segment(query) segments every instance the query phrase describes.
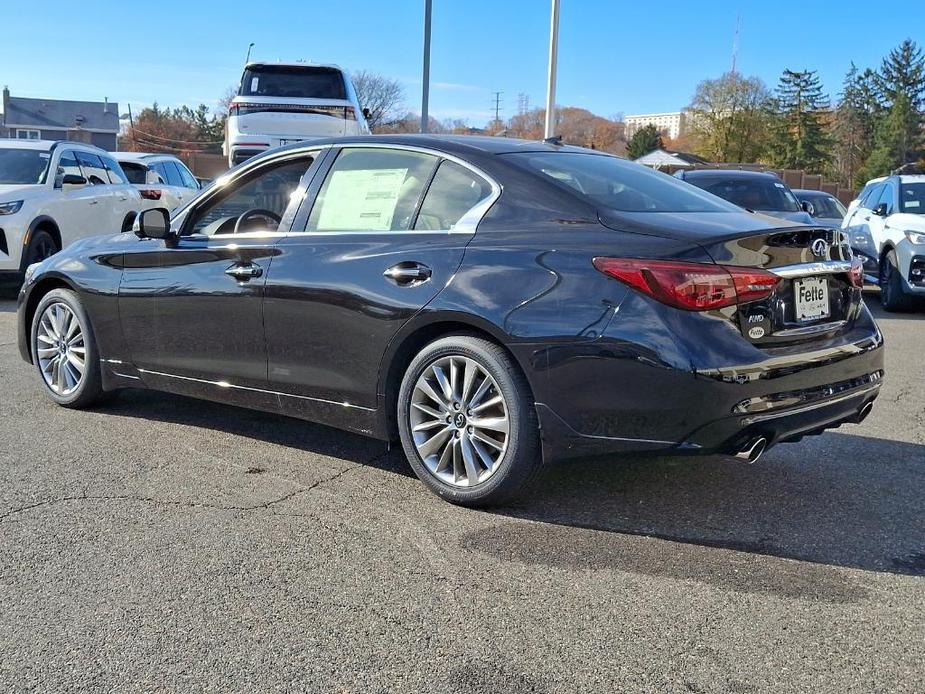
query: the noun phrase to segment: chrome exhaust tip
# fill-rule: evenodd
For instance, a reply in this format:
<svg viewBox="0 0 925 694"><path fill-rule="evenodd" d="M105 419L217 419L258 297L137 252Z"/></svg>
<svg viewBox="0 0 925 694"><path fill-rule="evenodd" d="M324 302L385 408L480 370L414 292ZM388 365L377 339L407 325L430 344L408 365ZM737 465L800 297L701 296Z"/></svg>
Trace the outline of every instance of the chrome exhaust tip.
<svg viewBox="0 0 925 694"><path fill-rule="evenodd" d="M865 420L868 416L872 410L873 406L873 402L868 402L860 409L855 418L855 423L859 424Z"/></svg>
<svg viewBox="0 0 925 694"><path fill-rule="evenodd" d="M766 438L762 437L758 437L744 446L739 452L734 455L735 459L751 464L755 463L759 459L766 449L768 443Z"/></svg>

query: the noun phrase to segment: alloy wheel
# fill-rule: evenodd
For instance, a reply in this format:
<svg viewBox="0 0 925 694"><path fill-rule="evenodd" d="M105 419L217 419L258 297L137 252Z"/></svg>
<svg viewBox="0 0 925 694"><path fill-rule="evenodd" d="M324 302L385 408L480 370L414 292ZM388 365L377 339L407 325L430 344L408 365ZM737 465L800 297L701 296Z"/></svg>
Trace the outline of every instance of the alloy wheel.
<svg viewBox="0 0 925 694"><path fill-rule="evenodd" d="M504 457L510 434L510 424L507 404L496 382L483 366L471 358L454 355L440 358L429 365L417 379L412 393L409 415L411 432L416 449L428 470L441 481L456 487L471 487L486 481L498 470Z"/></svg>
<svg viewBox="0 0 925 694"><path fill-rule="evenodd" d="M83 330L78 318L72 309L62 302L55 302L48 305L43 312L37 329L36 340L36 351L40 370L47 386L57 395L66 396L74 392L80 385L84 377L86 366L86 346Z"/></svg>

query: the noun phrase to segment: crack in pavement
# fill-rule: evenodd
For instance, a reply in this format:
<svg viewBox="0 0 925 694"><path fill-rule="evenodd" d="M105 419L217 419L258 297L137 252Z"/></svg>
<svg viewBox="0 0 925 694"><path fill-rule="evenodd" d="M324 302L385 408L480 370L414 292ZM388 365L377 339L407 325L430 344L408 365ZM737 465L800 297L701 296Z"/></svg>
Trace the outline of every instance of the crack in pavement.
<svg viewBox="0 0 925 694"><path fill-rule="evenodd" d="M263 503L243 506L215 504L193 501L168 500L134 494L110 495L88 495L88 486L84 488L84 492L80 495L67 496L44 500L12 509L0 515L0 523L6 522L10 517L42 507L64 503L86 501L124 501L146 503L158 506L168 506L244 512L266 510L313 490L324 484L330 483L356 469L374 464L383 458L388 452L375 456L368 461L357 463L309 485L295 490L275 499Z"/></svg>

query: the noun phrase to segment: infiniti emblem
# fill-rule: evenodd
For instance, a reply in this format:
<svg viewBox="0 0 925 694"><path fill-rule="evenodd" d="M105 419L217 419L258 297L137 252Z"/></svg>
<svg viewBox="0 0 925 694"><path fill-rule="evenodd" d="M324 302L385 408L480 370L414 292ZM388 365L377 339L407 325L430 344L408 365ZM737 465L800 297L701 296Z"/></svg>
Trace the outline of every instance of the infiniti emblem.
<svg viewBox="0 0 925 694"><path fill-rule="evenodd" d="M816 257L825 257L828 245L825 239L820 238L813 241L811 245L811 249Z"/></svg>

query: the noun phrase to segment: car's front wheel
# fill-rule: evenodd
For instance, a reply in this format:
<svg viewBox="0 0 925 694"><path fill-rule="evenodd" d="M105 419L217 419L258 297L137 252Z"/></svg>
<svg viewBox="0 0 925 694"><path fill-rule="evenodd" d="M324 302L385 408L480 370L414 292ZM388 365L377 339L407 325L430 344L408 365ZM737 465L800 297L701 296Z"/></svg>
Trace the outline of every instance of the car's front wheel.
<svg viewBox="0 0 925 694"><path fill-rule="evenodd" d="M24 254L23 270L32 264L46 259L60 250L51 234L46 231L39 229L31 237Z"/></svg>
<svg viewBox="0 0 925 694"><path fill-rule="evenodd" d="M880 271L880 277L881 303L884 309L891 312L908 310L912 307L913 297L906 294L898 266L898 261L895 251L891 250L886 254L881 262Z"/></svg>
<svg viewBox="0 0 925 694"><path fill-rule="evenodd" d="M99 400L103 393L98 352L90 320L76 293L67 289L53 289L40 300L34 315L31 328L31 340L33 359L47 395L59 405L76 408L88 406Z"/></svg>
<svg viewBox="0 0 925 694"><path fill-rule="evenodd" d="M407 368L398 396L398 427L404 451L417 476L434 492L448 501L468 506L496 505L510 501L523 492L541 465L537 418L529 385L519 368L503 348L487 340L472 336L451 336L436 340L423 348Z"/></svg>

